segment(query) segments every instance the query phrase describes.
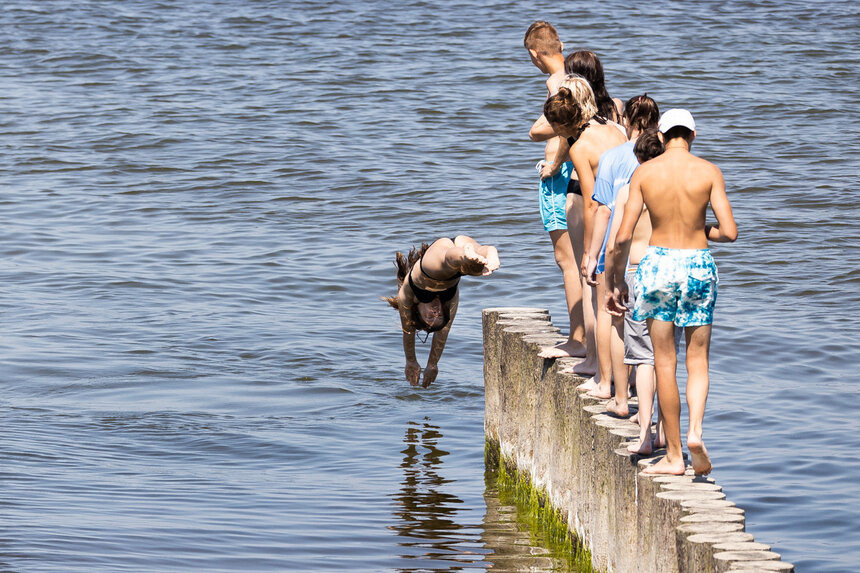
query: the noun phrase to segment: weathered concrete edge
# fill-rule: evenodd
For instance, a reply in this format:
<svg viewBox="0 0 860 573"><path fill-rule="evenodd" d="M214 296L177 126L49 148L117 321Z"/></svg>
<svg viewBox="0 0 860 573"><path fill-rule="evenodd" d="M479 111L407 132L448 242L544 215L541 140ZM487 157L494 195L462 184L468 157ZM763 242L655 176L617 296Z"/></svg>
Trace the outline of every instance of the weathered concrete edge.
<svg viewBox="0 0 860 573"><path fill-rule="evenodd" d="M566 361L542 360L536 355L540 347L561 339L545 309L508 307L483 310L485 397L485 435L490 448L498 447L498 461L515 468L519 475L528 476L532 484L565 519L570 532L590 551L595 569L620 572L633 571L716 573L753 565L763 571L794 571L794 567L746 534L743 512L730 503L713 480L686 476L654 478L638 471L654 459L640 460L627 452L622 443L636 432L635 424L605 415L601 403L574 390L582 378L561 372Z"/></svg>

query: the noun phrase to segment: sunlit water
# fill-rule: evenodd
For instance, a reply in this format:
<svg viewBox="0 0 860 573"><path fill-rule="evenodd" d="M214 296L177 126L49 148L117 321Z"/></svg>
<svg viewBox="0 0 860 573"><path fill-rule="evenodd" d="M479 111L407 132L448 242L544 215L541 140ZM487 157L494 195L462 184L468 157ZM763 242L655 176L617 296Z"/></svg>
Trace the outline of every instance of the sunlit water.
<svg viewBox="0 0 860 573"><path fill-rule="evenodd" d="M858 14L853 2L735 2L687 4L602 2L589 5L344 2L32 2L9 1L0 14L0 72L3 80L0 317L0 461L0 565L10 571L398 571L564 568L546 557L484 480L480 309L500 305L545 306L564 329L561 280L537 214L534 164L543 150L525 137L546 89L521 44L527 24L539 17L556 22L568 49L593 48L604 61L610 93L623 99L646 91L663 107L688 106L700 127L694 151L722 167L741 232L739 243L714 248L721 276L706 430L719 484L747 513L747 528L803 571L853 571L860 560L860 511L856 317L860 303L856 183L860 139L853 115L858 101ZM458 317L433 387L417 391L405 383L397 317L377 298L395 290L393 253L419 242L460 232L498 246L504 267L489 279L464 279ZM510 560L524 542L529 556Z"/></svg>

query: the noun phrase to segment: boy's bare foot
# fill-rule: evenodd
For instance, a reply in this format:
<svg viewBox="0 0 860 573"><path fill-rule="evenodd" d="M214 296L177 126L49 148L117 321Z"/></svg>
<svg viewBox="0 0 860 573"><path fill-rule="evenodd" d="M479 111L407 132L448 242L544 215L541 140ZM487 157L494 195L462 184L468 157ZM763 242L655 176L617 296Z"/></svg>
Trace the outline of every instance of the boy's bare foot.
<svg viewBox="0 0 860 573"><path fill-rule="evenodd" d="M627 447L628 452L641 455L650 455L653 451L653 445L650 436L644 440L638 440L630 443Z"/></svg>
<svg viewBox="0 0 860 573"><path fill-rule="evenodd" d="M491 274L500 267L500 262L496 248L490 248L486 257L487 261L484 270L482 274L486 276L487 275Z"/></svg>
<svg viewBox="0 0 860 573"><path fill-rule="evenodd" d="M665 438L663 437L655 436L652 441L652 446L655 450L665 448L666 446Z"/></svg>
<svg viewBox="0 0 860 573"><path fill-rule="evenodd" d="M607 411L617 416L625 418L629 416L629 408L627 404L621 405L618 404L615 398L611 398L607 403L605 407L606 407Z"/></svg>
<svg viewBox="0 0 860 573"><path fill-rule="evenodd" d="M587 392L588 396L601 399L607 399L611 398L611 389L604 389L598 384L595 388Z"/></svg>
<svg viewBox="0 0 860 573"><path fill-rule="evenodd" d="M552 359L556 358L575 357L586 357L586 350L584 344L576 341L568 341L553 347L546 347L541 350L538 357ZM574 366L574 372L577 373L575 369Z"/></svg>
<svg viewBox="0 0 860 573"><path fill-rule="evenodd" d="M647 466L642 472L648 474L684 475L686 468L682 457L678 462L669 462L666 455L655 464Z"/></svg>
<svg viewBox="0 0 860 573"><path fill-rule="evenodd" d="M585 382L579 385L576 389L580 391L587 392L597 388L598 384L593 376Z"/></svg>
<svg viewBox="0 0 860 573"><path fill-rule="evenodd" d="M688 434L687 439L687 445L691 455L693 469L696 475L706 475L710 473L712 469L711 461L704 443L700 437L693 434Z"/></svg>

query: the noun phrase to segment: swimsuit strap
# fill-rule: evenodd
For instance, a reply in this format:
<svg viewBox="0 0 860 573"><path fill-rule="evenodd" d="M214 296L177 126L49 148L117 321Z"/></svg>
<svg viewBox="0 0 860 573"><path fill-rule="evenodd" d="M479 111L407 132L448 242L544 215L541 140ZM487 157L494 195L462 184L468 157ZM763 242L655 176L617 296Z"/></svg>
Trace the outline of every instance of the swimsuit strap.
<svg viewBox="0 0 860 573"><path fill-rule="evenodd" d="M600 124L605 125L608 123L607 119L597 114L595 114L581 127L576 135L567 138L568 145L572 147L573 145L587 128L592 120L593 120Z"/></svg>
<svg viewBox="0 0 860 573"><path fill-rule="evenodd" d="M463 276L459 271L453 275L449 277L441 279L434 277L430 275L423 269L423 263L422 265L423 256L418 262L419 270L423 275L431 280L439 282L443 282L448 281L454 279L458 279Z"/></svg>

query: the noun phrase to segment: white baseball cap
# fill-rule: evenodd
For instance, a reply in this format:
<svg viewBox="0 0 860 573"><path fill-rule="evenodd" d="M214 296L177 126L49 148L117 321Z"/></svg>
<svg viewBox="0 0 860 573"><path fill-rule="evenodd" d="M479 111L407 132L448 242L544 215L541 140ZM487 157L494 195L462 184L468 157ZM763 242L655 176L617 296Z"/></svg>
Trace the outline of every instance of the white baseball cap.
<svg viewBox="0 0 860 573"><path fill-rule="evenodd" d="M688 110L679 108L673 108L662 114L659 120L658 128L661 133L665 133L672 128L678 126L683 126L695 132L695 122L691 114Z"/></svg>

